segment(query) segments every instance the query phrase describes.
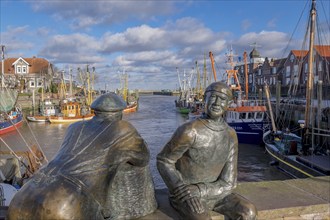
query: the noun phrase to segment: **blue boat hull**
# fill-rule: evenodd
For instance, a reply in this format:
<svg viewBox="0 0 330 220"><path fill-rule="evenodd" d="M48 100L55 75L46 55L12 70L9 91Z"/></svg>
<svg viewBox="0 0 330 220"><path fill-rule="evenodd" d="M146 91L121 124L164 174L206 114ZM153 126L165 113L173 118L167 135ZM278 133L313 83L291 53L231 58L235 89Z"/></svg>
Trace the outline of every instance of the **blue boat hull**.
<svg viewBox="0 0 330 220"><path fill-rule="evenodd" d="M12 119L11 121L7 120L2 122L0 122L0 134L4 134L15 130L17 130L15 129L23 124L23 116L20 112L20 114L18 114L16 118Z"/></svg>
<svg viewBox="0 0 330 220"><path fill-rule="evenodd" d="M263 143L263 135L265 127L264 128L265 124L264 122L230 122L229 125L230 126L235 129L235 130L237 134L239 143L249 144L258 145L262 145Z"/></svg>

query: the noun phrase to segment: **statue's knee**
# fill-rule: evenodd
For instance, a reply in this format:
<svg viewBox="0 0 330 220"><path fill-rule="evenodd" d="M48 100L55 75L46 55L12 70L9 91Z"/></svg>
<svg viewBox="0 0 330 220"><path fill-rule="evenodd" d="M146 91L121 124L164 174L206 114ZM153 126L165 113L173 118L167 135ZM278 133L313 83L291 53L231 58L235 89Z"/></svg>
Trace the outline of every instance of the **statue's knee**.
<svg viewBox="0 0 330 220"><path fill-rule="evenodd" d="M257 217L257 211L256 207L252 204L250 204L247 206L246 207L244 214L243 212L242 219L247 220L255 220Z"/></svg>

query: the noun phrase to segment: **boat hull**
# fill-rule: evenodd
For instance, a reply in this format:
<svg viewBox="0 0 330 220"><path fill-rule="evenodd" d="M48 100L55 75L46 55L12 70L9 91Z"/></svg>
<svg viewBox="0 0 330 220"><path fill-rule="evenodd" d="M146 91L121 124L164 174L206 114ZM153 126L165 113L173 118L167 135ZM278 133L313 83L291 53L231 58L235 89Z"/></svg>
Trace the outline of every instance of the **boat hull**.
<svg viewBox="0 0 330 220"><path fill-rule="evenodd" d="M72 123L80 121L89 120L93 118L94 116L94 114L90 114L88 115L73 117L68 117L54 116L50 116L48 119L49 122L52 123Z"/></svg>
<svg viewBox="0 0 330 220"><path fill-rule="evenodd" d="M48 120L49 116L28 116L26 117L28 121L35 122L48 122Z"/></svg>
<svg viewBox="0 0 330 220"><path fill-rule="evenodd" d="M138 104L134 104L132 105L127 107L122 111L125 113L136 112L138 108Z"/></svg>
<svg viewBox="0 0 330 220"><path fill-rule="evenodd" d="M182 114L190 114L188 113L192 110L190 108L182 107L177 107L177 112L181 113Z"/></svg>
<svg viewBox="0 0 330 220"><path fill-rule="evenodd" d="M3 134L14 131L23 124L23 116L22 114L18 114L18 116L10 121L8 121L0 122L0 135Z"/></svg>
<svg viewBox="0 0 330 220"><path fill-rule="evenodd" d="M228 125L235 129L235 130L237 134L239 144L240 143L258 145L262 145L263 143L263 136L265 123L263 122L228 122Z"/></svg>
<svg viewBox="0 0 330 220"><path fill-rule="evenodd" d="M330 175L330 169L326 170L326 168L321 171L321 169L318 169L317 164L316 164L309 166L305 165L305 164L300 162L298 158L304 158L304 156L294 155L287 155L282 153L270 140L271 139L269 136L271 131L267 131L264 135L263 139L265 144L265 148L267 152L277 163L278 168L282 170L291 176L295 178L307 178L319 176L323 176ZM326 161L330 161L330 156L328 155L326 156L319 156L321 157Z"/></svg>

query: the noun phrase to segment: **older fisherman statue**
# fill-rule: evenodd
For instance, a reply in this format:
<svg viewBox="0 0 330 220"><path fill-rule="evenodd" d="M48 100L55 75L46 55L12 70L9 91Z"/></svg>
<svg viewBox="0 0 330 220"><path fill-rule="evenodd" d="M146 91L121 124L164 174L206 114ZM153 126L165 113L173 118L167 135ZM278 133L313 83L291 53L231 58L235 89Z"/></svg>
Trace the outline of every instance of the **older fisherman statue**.
<svg viewBox="0 0 330 220"><path fill-rule="evenodd" d="M170 140L158 155L157 160L157 166L160 173L169 190L169 197L171 205L176 209L182 218L191 220L198 219L211 219L209 211L212 210L222 214L231 219L255 219L257 212L254 205L242 197L231 191L236 187L237 173L238 142L236 133L234 129L228 126L223 117L224 114L232 100L232 93L225 83L219 82L215 82L207 87L204 95L205 105L205 112L202 117L184 124L177 129Z"/></svg>
<svg viewBox="0 0 330 220"><path fill-rule="evenodd" d="M32 177L13 198L8 211L8 219L77 219L81 220L114 219L132 219L141 217L153 212L157 207L154 192L154 187L148 164L149 160L149 151L145 142L134 127L127 121L122 120L122 111L126 106L125 102L113 92L101 96L92 103L91 107L95 113L95 117L88 121L77 122L69 126L66 133L60 150L51 162Z"/></svg>

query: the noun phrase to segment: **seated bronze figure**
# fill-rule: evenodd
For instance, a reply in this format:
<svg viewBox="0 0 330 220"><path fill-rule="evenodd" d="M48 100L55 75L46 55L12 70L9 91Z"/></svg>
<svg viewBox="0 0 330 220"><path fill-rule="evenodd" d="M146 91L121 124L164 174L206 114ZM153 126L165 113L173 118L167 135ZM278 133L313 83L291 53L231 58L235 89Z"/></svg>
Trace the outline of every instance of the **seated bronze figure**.
<svg viewBox="0 0 330 220"><path fill-rule="evenodd" d="M21 189L12 200L7 215L8 219L87 219L131 219L141 217L153 212L157 207L154 192L154 187L148 164L150 155L147 145L137 131L129 122L122 120L122 111L127 105L120 97L113 93L108 93L101 96L92 103L91 107L94 111L95 117L88 121L76 122L68 127L61 148L52 161L46 166L38 171Z"/></svg>
<svg viewBox="0 0 330 220"><path fill-rule="evenodd" d="M242 197L232 192L237 183L237 171L238 141L236 133L234 129L228 126L223 117L228 107L232 101L232 93L225 83L219 82L215 82L208 86L204 93L205 107L205 111L202 117L184 124L177 128L171 139L164 147L157 157L157 167L163 179L169 190L169 197L171 205L175 208L183 219L211 219L209 211L212 210L222 214L231 219L255 219L257 214L255 206Z"/></svg>

